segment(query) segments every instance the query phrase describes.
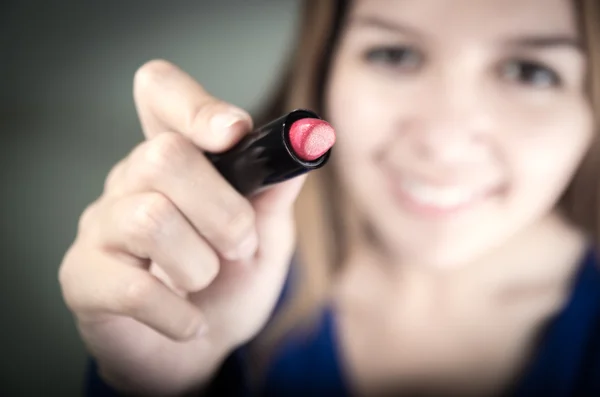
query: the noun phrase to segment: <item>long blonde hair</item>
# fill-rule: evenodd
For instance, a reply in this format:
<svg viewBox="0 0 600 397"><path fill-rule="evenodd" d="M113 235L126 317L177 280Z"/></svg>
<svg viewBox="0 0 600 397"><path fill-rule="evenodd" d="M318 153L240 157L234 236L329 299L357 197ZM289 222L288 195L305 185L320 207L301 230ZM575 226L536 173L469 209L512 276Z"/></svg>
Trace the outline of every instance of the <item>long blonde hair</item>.
<svg viewBox="0 0 600 397"><path fill-rule="evenodd" d="M298 257L300 266L296 269L289 297L282 308L257 339L254 345L260 365L266 365L266 359L286 334L292 330L309 330L317 318L318 310L326 299L331 279L343 260L344 246L352 233L357 233L358 223L346 200L339 200L340 190L334 167L325 167L309 176L296 205L298 237ZM350 1L346 0L307 0L304 4L297 47L280 90L264 116L270 118L295 108L310 108L322 113L324 109L322 101L331 59ZM559 203L560 207L573 222L587 232L595 242L599 242L600 222L600 172L600 140L595 138L589 152ZM574 0L578 18L588 55L590 69L588 86L597 124L600 113L600 3L596 0Z"/></svg>

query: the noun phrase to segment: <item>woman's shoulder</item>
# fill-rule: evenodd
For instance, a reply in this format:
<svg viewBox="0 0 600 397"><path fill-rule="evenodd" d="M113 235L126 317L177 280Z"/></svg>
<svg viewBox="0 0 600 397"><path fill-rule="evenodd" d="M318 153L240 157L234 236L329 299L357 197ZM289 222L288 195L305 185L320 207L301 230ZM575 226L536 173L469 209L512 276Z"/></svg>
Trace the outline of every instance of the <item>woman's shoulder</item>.
<svg viewBox="0 0 600 397"><path fill-rule="evenodd" d="M515 395L535 395L548 392L548 395L575 396L600 395L600 263L597 251L589 250L583 260L573 281L570 296L565 306L548 324L542 336L538 350L530 367L520 385L520 392Z"/></svg>
<svg viewBox="0 0 600 397"><path fill-rule="evenodd" d="M590 250L583 263L574 285L572 298L565 310L565 331L563 337L576 336L581 335L580 343L573 347L578 348L579 356L577 368L576 382L582 395L600 395L600 263L598 251Z"/></svg>

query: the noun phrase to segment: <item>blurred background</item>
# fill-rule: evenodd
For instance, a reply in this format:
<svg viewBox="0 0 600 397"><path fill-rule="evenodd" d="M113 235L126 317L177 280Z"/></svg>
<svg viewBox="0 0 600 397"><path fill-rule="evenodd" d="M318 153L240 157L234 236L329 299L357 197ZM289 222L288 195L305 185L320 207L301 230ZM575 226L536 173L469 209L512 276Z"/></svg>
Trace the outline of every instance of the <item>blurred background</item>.
<svg viewBox="0 0 600 397"><path fill-rule="evenodd" d="M256 111L274 88L293 36L299 4L298 0L127 1L107 0L91 2L24 0L0 1L0 169L2 188L0 302L2 306L0 396L80 396L86 356L69 312L64 307L57 280L57 270L63 255L75 236L77 220L83 208L100 194L105 176L113 164L142 139L132 99L132 77L138 67L152 58L165 58L179 65L196 78L214 95L251 111Z"/></svg>

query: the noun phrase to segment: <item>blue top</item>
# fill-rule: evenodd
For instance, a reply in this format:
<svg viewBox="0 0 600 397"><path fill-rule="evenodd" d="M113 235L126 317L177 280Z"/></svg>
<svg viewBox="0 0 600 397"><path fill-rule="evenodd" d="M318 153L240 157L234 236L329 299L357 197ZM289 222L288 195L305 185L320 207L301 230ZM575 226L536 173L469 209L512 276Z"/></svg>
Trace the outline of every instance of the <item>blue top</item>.
<svg viewBox="0 0 600 397"><path fill-rule="evenodd" d="M549 323L543 333L532 360L511 392L511 396L577 397L600 396L600 272L595 255L590 252L582 263L575 279L570 296L564 308ZM268 369L264 396L351 396L339 358L333 310L326 308L322 312L319 327L310 337L290 337L285 340ZM250 396L245 370L246 366L245 352L243 348L233 353L226 361L215 378L208 394L218 396ZM111 397L119 396L98 378L95 364L92 360L86 382L86 395L92 397ZM281 297L285 297L287 284Z"/></svg>

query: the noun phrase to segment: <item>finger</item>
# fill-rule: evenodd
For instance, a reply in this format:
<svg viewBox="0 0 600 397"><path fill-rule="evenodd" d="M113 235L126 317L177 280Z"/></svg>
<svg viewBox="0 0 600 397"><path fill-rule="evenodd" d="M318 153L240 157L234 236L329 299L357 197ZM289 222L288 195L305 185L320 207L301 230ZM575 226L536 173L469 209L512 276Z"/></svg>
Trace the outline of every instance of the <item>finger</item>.
<svg viewBox="0 0 600 397"><path fill-rule="evenodd" d="M149 259L159 265L177 287L187 292L195 292L204 288L213 281L219 271L219 261L217 255L211 248L198 234L183 215L169 199L160 193L143 193L129 196L107 203L104 212L100 218L96 237L106 249L121 251L142 259Z"/></svg>
<svg viewBox="0 0 600 397"><path fill-rule="evenodd" d="M124 179L124 175L127 167L129 158L127 157L118 162L110 171L107 176L105 180L103 193L108 196L118 196L122 194L123 190L121 187Z"/></svg>
<svg viewBox="0 0 600 397"><path fill-rule="evenodd" d="M227 259L234 260L251 257L254 253L258 242L254 221L254 211L249 201L237 192L218 172L207 159L191 142L180 135L164 133L139 146L133 155L123 184L129 193L152 191L160 192L168 197L212 247Z"/></svg>
<svg viewBox="0 0 600 397"><path fill-rule="evenodd" d="M197 307L175 293L146 271L136 267L125 265L112 256L103 253L86 250L83 254L72 250L60 269L60 280L64 297L68 307L79 315L113 314L130 317L152 328L158 332L174 340L189 340L205 330L207 326L205 318Z"/></svg>
<svg viewBox="0 0 600 397"><path fill-rule="evenodd" d="M230 147L252 128L252 120L248 113L237 107L217 99L208 94L193 78L176 66L164 60L155 60L147 63L137 71L134 80L134 100L146 138L151 138L165 131L175 131L184 135L204 150L215 152L223 151Z"/></svg>
<svg viewBox="0 0 600 397"><path fill-rule="evenodd" d="M295 201L299 194L306 180L307 175L305 174L275 185L255 196L250 200L256 212L257 217L274 216L278 216L282 213L291 212Z"/></svg>

